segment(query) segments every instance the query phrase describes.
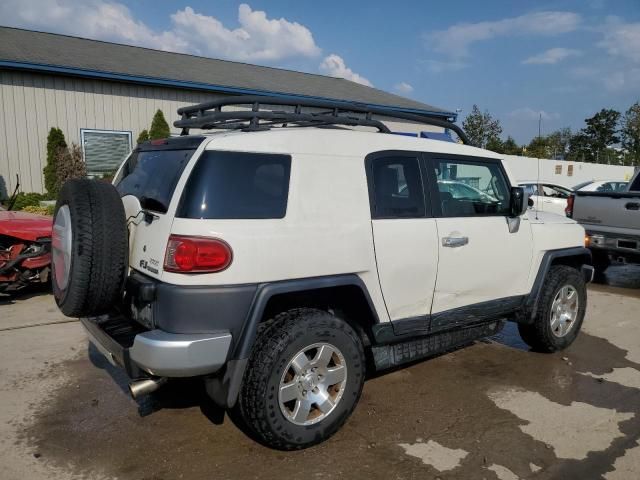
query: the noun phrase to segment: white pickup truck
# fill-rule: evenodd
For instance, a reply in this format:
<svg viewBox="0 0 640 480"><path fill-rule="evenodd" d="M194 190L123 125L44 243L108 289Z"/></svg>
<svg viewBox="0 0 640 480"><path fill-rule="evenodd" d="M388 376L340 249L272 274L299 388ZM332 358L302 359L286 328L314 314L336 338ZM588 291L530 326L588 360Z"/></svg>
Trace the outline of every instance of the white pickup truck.
<svg viewBox="0 0 640 480"><path fill-rule="evenodd" d="M626 190L617 192L599 192L577 191L569 198L567 203L566 214L584 226L586 233L585 240L592 252L593 258L593 265L600 274L613 262L624 263L640 263L640 171L637 171Z"/></svg>

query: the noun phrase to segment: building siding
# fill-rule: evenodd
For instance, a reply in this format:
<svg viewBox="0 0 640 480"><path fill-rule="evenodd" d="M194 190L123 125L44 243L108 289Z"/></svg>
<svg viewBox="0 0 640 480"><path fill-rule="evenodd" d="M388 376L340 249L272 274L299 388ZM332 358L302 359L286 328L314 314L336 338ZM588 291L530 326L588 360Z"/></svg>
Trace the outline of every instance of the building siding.
<svg viewBox="0 0 640 480"><path fill-rule="evenodd" d="M46 138L51 127L61 127L68 143L74 142L80 144L80 129L131 131L133 143L142 129L149 128L153 115L158 108L162 110L171 128L172 133L180 133L170 125L176 117L176 111L179 107L221 97L211 93L70 77L5 70L0 70L0 140L0 196L10 194L15 187L16 174L20 175L21 191L44 192L42 171L46 163Z"/></svg>

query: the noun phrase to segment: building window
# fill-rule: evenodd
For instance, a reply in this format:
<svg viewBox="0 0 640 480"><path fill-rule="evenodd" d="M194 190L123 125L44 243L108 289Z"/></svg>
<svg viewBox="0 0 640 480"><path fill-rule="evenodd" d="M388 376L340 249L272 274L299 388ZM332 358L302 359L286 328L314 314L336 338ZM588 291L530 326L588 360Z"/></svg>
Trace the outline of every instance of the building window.
<svg viewBox="0 0 640 480"><path fill-rule="evenodd" d="M562 174L562 165L556 165L555 168L555 174Z"/></svg>
<svg viewBox="0 0 640 480"><path fill-rule="evenodd" d="M100 176L114 172L119 166L131 150L131 132L125 131L93 130L85 129L81 129L81 137L82 147L88 175L101 177Z"/></svg>
<svg viewBox="0 0 640 480"><path fill-rule="evenodd" d="M573 172L574 166L572 165L568 165L567 170L567 175L569 176L573 176Z"/></svg>

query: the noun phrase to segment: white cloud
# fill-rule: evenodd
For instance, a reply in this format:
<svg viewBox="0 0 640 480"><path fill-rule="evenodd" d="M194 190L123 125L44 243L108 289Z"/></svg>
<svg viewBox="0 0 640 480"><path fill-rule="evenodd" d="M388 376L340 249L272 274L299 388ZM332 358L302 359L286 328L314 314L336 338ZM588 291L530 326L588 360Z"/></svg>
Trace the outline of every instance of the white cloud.
<svg viewBox="0 0 640 480"><path fill-rule="evenodd" d="M319 68L322 73L334 77L342 78L364 85L372 87L372 83L364 77L354 72L354 71L347 67L343 58L335 54L332 54L324 58Z"/></svg>
<svg viewBox="0 0 640 480"><path fill-rule="evenodd" d="M301 24L283 19L269 19L264 11L252 10L249 5L241 4L238 11L238 28L228 28L217 18L195 12L190 6L171 14L171 29L164 31L155 31L133 16L130 10L123 4L101 0L3 0L0 6L0 16L3 24L50 31L159 49L235 60L270 62L292 57L312 57L321 54L321 49L316 45L311 31Z"/></svg>
<svg viewBox="0 0 640 480"><path fill-rule="evenodd" d="M407 95L413 92L414 91L414 87L410 84L406 82L401 82L394 85L393 90L397 93L405 95Z"/></svg>
<svg viewBox="0 0 640 480"><path fill-rule="evenodd" d="M192 52L202 55L214 54L220 57L246 61L273 61L295 56L312 57L320 54L320 48L316 45L310 30L301 24L283 19L268 19L264 11L254 11L247 4L240 4L239 9L239 28L229 29L214 17L197 13L190 7L180 10L171 16L174 32L190 46Z"/></svg>
<svg viewBox="0 0 640 480"><path fill-rule="evenodd" d="M549 49L539 54L530 57L522 61L523 64L555 64L571 56L578 56L582 53L580 50L558 47Z"/></svg>
<svg viewBox="0 0 640 480"><path fill-rule="evenodd" d="M624 23L619 19L611 16L603 29L604 38L598 45L603 48L605 48L610 55L623 58L632 62L640 64L640 22L636 23Z"/></svg>
<svg viewBox="0 0 640 480"><path fill-rule="evenodd" d="M558 119L561 116L557 113L553 113L547 112L543 110L535 110L529 107L524 107L511 111L508 115L514 119L529 120L537 120L540 118L545 121Z"/></svg>
<svg viewBox="0 0 640 480"><path fill-rule="evenodd" d="M493 21L486 21L474 23L460 23L452 26L445 30L431 32L425 38L427 46L438 52L454 57L466 57L469 53L469 47L474 43L494 38L515 35L528 35L553 36L573 31L578 27L581 21L581 15L572 12L558 11L532 12L524 15Z"/></svg>

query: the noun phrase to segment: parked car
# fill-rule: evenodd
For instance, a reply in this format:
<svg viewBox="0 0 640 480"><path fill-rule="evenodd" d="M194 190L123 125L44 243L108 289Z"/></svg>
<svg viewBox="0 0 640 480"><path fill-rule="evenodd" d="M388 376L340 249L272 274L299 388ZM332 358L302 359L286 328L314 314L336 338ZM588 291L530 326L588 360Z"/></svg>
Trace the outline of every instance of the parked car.
<svg viewBox="0 0 640 480"><path fill-rule="evenodd" d="M63 186L55 209L53 288L58 307L67 316L80 317L91 341L113 364L127 371L133 396L152 392L174 377L201 377L209 396L255 439L269 447L286 450L305 448L326 440L342 426L356 406L367 375L456 348L499 331L505 320L517 321L523 339L536 350L551 352L567 348L579 333L588 300L585 285L591 278L590 253L583 245L584 229L571 219L546 213L529 214L524 190L514 184L498 154L466 145L394 135L371 116L390 112L349 103L257 97L223 99L178 110L183 136L142 143L121 165L111 185L91 180L72 180ZM478 187L473 196L456 196L446 187L472 180ZM408 114L396 115L449 128L466 141L464 133L454 124ZM202 135L188 134L192 128L234 130ZM336 125L375 127L378 133L331 127ZM289 112L265 110L261 104L293 107ZM320 107L324 113L305 113L306 107ZM226 110L250 103L252 110Z"/></svg>
<svg viewBox="0 0 640 480"><path fill-rule="evenodd" d="M557 184L551 183L531 181L525 181L518 184L526 189L525 191L533 201L534 205L532 209L549 212L565 216L565 210L567 199L571 194L573 190L571 188Z"/></svg>
<svg viewBox="0 0 640 480"><path fill-rule="evenodd" d="M51 262L50 247L52 225L53 221L52 217L24 212L11 211L19 186L17 185L14 194L8 204L8 210L0 209L0 293L11 293L22 289L31 284L48 282Z"/></svg>
<svg viewBox="0 0 640 480"><path fill-rule="evenodd" d="M611 192L624 191L629 183L625 181L603 180L599 180L597 181L590 181L581 183L573 187L573 191L588 191L607 192Z"/></svg>
<svg viewBox="0 0 640 480"><path fill-rule="evenodd" d="M640 263L640 171L638 171L623 191L590 191L578 190L569 198L566 209L566 215L582 224L586 230L588 245L593 254L593 259L597 272L602 273L612 262L623 263Z"/></svg>

